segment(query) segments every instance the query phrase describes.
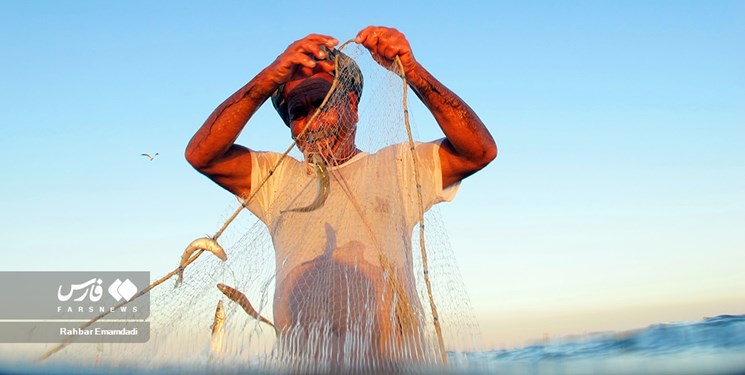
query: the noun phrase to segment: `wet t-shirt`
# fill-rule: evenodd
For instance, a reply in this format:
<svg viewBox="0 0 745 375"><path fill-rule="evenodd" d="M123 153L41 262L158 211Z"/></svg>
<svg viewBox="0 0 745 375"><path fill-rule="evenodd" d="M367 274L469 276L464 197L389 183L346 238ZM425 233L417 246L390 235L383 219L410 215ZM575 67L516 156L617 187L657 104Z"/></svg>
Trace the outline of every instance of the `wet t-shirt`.
<svg viewBox="0 0 745 375"><path fill-rule="evenodd" d="M419 143L415 147L419 168L415 171L409 144L392 145L373 153L359 153L342 165L328 166L329 184L328 197L319 208L304 213L292 210L310 205L319 196L319 181L313 166L288 156L277 166L282 154L272 152L252 152L252 169L251 182L253 198L246 207L268 227L274 247L276 271L274 305L275 324L281 329L300 324L329 323L332 330L343 331L354 325L370 325L377 315L390 315L393 301L404 301L414 309L419 308L412 266L412 230L419 219L420 209L416 180L417 172L421 182L422 204L424 212L437 203L453 200L459 184L443 189L439 156L439 142Z"/></svg>

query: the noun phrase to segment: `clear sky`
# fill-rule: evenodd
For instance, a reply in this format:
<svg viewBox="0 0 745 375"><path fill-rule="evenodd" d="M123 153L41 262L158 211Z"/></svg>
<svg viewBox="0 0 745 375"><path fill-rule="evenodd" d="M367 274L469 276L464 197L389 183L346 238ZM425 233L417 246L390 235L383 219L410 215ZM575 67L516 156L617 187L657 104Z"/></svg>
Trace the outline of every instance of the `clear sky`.
<svg viewBox="0 0 745 375"><path fill-rule="evenodd" d="M369 23L396 27L407 35L417 60L475 109L498 142L500 156L484 170L465 181L455 202L440 207L488 347L518 346L542 337L634 328L665 321L694 320L713 315L745 313L745 34L745 1L430 2L427 6L398 1L294 2L213 1L197 5L190 2L2 1L0 5L0 160L3 253L0 270L150 270L156 277L175 266L184 246L196 237L214 233L235 201L230 195L191 169L182 156L187 141L216 106L273 60L291 42L314 31L348 40ZM266 148L288 146L289 134L269 105L255 115ZM440 137L433 122L419 114L427 136ZM161 154L151 163L139 154L144 152Z"/></svg>

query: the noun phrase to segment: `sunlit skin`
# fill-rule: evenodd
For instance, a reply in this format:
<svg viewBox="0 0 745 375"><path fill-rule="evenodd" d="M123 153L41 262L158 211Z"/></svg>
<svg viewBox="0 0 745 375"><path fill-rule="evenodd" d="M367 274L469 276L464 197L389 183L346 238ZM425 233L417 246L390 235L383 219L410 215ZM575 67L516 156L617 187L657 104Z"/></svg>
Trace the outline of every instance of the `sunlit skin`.
<svg viewBox="0 0 745 375"><path fill-rule="evenodd" d="M305 155L320 153L330 166L341 164L360 152L355 143L357 117L357 98L355 93L346 93L349 98L323 108L315 120L308 122L324 98L316 92L305 96L296 93L315 84L321 86L327 83L312 80L332 81L333 62L327 59L325 49L338 45L338 40L329 36L312 34L293 43L269 65L244 86L218 106L192 138L186 150L186 158L196 169L233 194L245 198L251 194L251 165L252 149L234 143L240 133L257 109L283 84L285 98L299 96L288 101L291 135ZM493 138L473 110L456 95L438 81L415 59L408 42L402 33L392 28L371 26L359 32L354 41L368 49L375 61L389 68L397 56L401 61L408 84L433 115L445 136L439 149L443 187L449 187L484 167L496 157L497 150ZM350 269L347 258L351 252L335 251L326 259L317 259L304 264L319 264L308 269L294 268L282 285L284 289L275 296L275 322L280 330L293 325L298 312L290 305L292 293L310 298L293 280L306 278L316 272L352 269L357 270L356 263ZM395 328L385 312L391 310L383 304L379 304L382 311L376 315L378 323L374 330L382 337L387 336ZM375 293L385 290L382 280L383 268L376 267L365 274L359 273L360 280L369 280ZM339 311L346 311L361 301L351 301L348 306L345 298L332 301ZM325 306L311 306L304 316L313 316L314 312L324 311ZM336 327L335 332L341 337L346 327ZM381 337L379 344L382 350L385 343Z"/></svg>
<svg viewBox="0 0 745 375"><path fill-rule="evenodd" d="M327 35L311 34L293 43L268 66L249 82L217 107L192 138L185 153L187 159L196 169L233 194L247 198L251 191L251 149L234 143L240 133L254 113L280 85L286 84L286 92L303 80L316 75L333 71L333 62L329 61L322 47L332 48L338 44L338 40ZM432 113L446 137L439 152L441 161L443 186L447 187L480 170L496 157L497 149L492 136L473 110L456 95L438 81L416 60L405 36L396 29L376 26L371 26L360 31L354 40L369 50L373 58L384 66L391 66L397 56L401 59L408 84ZM353 131L344 142L335 142L331 145L338 148L340 160L349 152L355 152ZM297 132L297 126L293 123L291 132Z"/></svg>
<svg viewBox="0 0 745 375"><path fill-rule="evenodd" d="M349 99L340 104L327 103L321 111L317 111L327 95L319 95L307 97L291 102L288 107L291 135L296 141L303 154L320 153L329 165L339 165L361 151L355 146L356 124L358 120L356 94L351 92L341 95L348 95ZM332 84L333 78L330 74L323 72L288 82L285 86L285 92L291 91L307 79L320 80L325 80Z"/></svg>

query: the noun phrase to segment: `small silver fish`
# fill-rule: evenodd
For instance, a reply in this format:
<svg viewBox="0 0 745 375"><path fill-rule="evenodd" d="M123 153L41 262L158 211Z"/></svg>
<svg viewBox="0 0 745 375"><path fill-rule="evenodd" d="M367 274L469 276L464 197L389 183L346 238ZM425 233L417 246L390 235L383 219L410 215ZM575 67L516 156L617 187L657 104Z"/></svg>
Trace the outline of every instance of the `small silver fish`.
<svg viewBox="0 0 745 375"><path fill-rule="evenodd" d="M271 321L260 315L253 307L244 293L241 292L236 289L221 283L216 286L223 294L232 300L240 305L248 315L254 318L271 326L275 331L278 335L278 330Z"/></svg>
<svg viewBox="0 0 745 375"><path fill-rule="evenodd" d="M322 157L318 154L313 154L312 156L317 182L317 195L313 202L309 206L288 209L281 212L310 212L322 207L328 197L330 189L330 178L327 166Z"/></svg>
<svg viewBox="0 0 745 375"><path fill-rule="evenodd" d="M184 251L180 264L180 268L176 285L177 286L181 284L183 280L183 271L193 253L197 250L204 250L212 252L212 253L223 261L227 261L227 256L223 248L217 243L215 239L207 237L199 238L191 242Z"/></svg>
<svg viewBox="0 0 745 375"><path fill-rule="evenodd" d="M223 332L222 328L225 321L225 313L223 307L223 301L219 299L216 309L213 323L211 327L211 348L212 352L220 352L222 348Z"/></svg>

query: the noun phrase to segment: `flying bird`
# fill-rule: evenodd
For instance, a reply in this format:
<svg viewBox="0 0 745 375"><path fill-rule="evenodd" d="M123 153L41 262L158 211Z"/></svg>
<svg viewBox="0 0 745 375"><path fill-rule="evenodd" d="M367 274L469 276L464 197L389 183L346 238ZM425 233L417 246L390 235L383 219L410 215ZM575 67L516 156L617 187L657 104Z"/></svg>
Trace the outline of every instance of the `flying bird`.
<svg viewBox="0 0 745 375"><path fill-rule="evenodd" d="M141 155L146 157L149 158L150 161L153 161L155 157L156 156L160 154L156 153L153 155L152 155L148 153L142 153Z"/></svg>

